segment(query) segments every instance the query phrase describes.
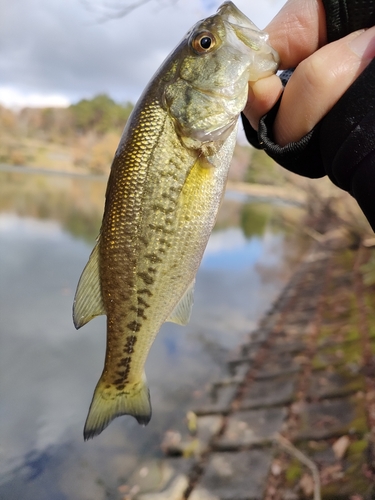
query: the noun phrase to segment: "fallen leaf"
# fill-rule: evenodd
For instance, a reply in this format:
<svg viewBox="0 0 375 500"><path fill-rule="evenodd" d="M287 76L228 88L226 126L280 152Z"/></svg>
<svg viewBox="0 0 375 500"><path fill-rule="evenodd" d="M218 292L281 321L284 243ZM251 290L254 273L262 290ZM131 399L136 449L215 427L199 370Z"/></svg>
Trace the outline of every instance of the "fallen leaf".
<svg viewBox="0 0 375 500"><path fill-rule="evenodd" d="M340 460L344 457L350 443L350 440L348 436L344 435L337 439L332 446L333 451L337 459Z"/></svg>
<svg viewBox="0 0 375 500"><path fill-rule="evenodd" d="M313 494L314 490L314 483L312 477L308 474L305 473L302 477L299 483L299 485L305 496L310 496Z"/></svg>
<svg viewBox="0 0 375 500"><path fill-rule="evenodd" d="M336 463L338 464L331 465L323 468L320 473L321 481L322 485L329 484L329 483L342 477L343 475L342 467L341 463Z"/></svg>
<svg viewBox="0 0 375 500"><path fill-rule="evenodd" d="M278 476L280 475L282 471L282 467L280 462L275 460L272 465L271 467L271 471L274 476Z"/></svg>

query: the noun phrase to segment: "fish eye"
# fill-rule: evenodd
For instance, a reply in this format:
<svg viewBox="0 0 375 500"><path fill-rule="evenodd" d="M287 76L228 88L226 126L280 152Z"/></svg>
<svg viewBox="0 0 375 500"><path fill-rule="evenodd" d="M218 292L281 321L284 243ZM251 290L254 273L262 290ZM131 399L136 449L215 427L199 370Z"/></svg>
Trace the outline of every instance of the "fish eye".
<svg viewBox="0 0 375 500"><path fill-rule="evenodd" d="M210 37L206 36L206 37L201 38L199 44L200 42L200 46L204 49L209 49L211 45L212 41Z"/></svg>
<svg viewBox="0 0 375 500"><path fill-rule="evenodd" d="M213 49L216 44L216 40L213 34L209 32L201 32L193 39L192 44L193 49L199 54L207 52Z"/></svg>

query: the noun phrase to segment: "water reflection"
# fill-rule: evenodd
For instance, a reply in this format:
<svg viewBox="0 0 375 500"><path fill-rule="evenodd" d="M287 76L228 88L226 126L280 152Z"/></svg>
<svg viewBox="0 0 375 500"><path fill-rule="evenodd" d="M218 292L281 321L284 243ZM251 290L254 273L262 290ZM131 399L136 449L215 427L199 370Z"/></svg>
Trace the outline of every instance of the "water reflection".
<svg viewBox="0 0 375 500"><path fill-rule="evenodd" d="M31 216L40 220L53 220L59 222L61 226L73 235L91 242L96 238L100 225L104 203L105 189L106 183L103 177L94 176L88 177L69 175L60 176L24 169L20 173L16 167L11 171L0 171L0 211L14 213L23 216Z"/></svg>
<svg viewBox="0 0 375 500"><path fill-rule="evenodd" d="M105 349L105 318L97 318L77 332L72 325L71 310L76 283L89 254L100 223L106 182L96 179L0 171L0 313L1 318L0 383L1 408L0 417L0 498L32 500L121 498L117 488L126 481L141 459L160 456L159 447L163 433L169 428L182 427L185 412L192 406L197 391L224 372L228 352L251 331L284 284L297 253L295 242L277 228L275 218L281 209L269 205L244 202L232 196L225 200L198 274L194 309L190 325L186 329L173 324L164 325L151 351L146 367L154 412L150 424L143 429L130 417L117 419L95 440L83 444L82 430L94 387L102 368Z"/></svg>

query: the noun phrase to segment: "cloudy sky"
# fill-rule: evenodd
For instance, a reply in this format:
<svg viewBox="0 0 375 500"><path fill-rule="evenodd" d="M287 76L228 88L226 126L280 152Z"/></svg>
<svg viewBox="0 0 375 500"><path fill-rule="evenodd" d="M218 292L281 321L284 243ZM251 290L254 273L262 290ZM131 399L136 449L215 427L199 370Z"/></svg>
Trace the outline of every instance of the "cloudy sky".
<svg viewBox="0 0 375 500"><path fill-rule="evenodd" d="M34 105L65 105L83 98L89 98L99 93L106 93L120 102L129 100L135 102L145 85L163 60L195 22L214 13L222 0L151 0L124 17L103 21L103 14L111 12L105 5L128 5L138 0L0 0L0 104L11 106ZM286 0L237 0L236 5L262 29L284 4Z"/></svg>

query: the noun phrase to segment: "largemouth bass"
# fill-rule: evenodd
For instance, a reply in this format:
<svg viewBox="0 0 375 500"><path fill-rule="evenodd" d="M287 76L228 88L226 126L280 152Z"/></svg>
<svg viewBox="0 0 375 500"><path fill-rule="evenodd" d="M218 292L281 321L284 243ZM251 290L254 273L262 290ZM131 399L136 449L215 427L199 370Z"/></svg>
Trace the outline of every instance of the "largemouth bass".
<svg viewBox="0 0 375 500"><path fill-rule="evenodd" d="M107 314L107 345L104 370L96 387L84 429L85 440L99 434L115 417L125 414L133 415L140 424L146 425L151 417L151 404L143 367L151 346L162 324L168 320L183 325L188 323L193 302L193 292L195 276L214 223L223 194L235 143L238 118L246 103L249 83L277 71L278 56L268 43L268 35L260 30L230 2L225 2L214 15L197 23L164 62L148 85L129 118L114 158L108 182L103 220L97 243L81 276L75 296L73 315L75 326L79 328L98 315Z"/></svg>

